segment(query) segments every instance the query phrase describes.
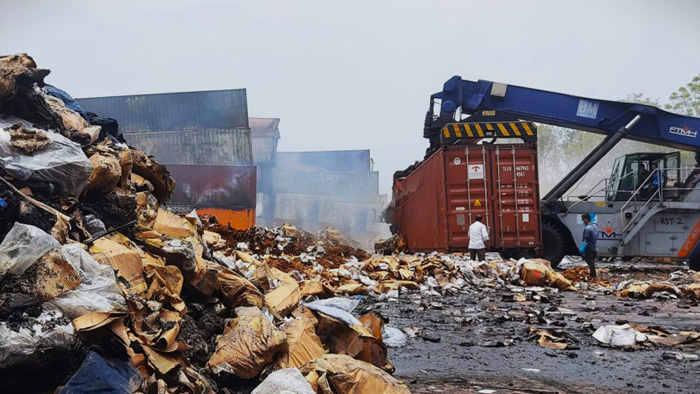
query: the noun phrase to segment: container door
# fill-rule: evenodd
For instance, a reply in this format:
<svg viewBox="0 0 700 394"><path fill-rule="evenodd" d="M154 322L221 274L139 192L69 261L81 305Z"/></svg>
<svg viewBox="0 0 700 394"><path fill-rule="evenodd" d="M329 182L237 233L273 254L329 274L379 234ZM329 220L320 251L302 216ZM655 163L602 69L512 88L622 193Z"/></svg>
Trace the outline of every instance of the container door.
<svg viewBox="0 0 700 394"><path fill-rule="evenodd" d="M448 243L450 249L467 249L469 244L468 231L470 224L474 222L476 216L480 215L484 218L484 222L490 229L488 211L489 202L487 196L486 150L481 146L466 146L458 150L448 150L445 157L446 177L445 187L446 191Z"/></svg>
<svg viewBox="0 0 700 394"><path fill-rule="evenodd" d="M536 168L537 162L536 150L526 146L497 146L490 147L491 178L493 209L493 246L506 249L521 248L530 249L540 246L540 229L539 188Z"/></svg>

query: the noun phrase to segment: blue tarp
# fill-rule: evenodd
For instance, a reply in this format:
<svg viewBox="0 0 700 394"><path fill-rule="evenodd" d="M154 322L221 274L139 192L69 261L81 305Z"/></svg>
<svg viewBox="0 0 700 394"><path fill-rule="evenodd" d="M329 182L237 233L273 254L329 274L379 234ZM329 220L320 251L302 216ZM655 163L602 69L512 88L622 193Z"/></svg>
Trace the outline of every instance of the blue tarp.
<svg viewBox="0 0 700 394"><path fill-rule="evenodd" d="M138 371L125 362L117 359L105 359L95 352L90 352L78 370L62 389L61 394L85 394L89 393L116 394L132 393L140 387L142 379Z"/></svg>
<svg viewBox="0 0 700 394"><path fill-rule="evenodd" d="M45 84L44 88L48 94L59 99L64 103L67 108L72 110L78 113L87 121L89 121L87 113L82 108L78 102L74 99L66 92L62 90L51 85Z"/></svg>

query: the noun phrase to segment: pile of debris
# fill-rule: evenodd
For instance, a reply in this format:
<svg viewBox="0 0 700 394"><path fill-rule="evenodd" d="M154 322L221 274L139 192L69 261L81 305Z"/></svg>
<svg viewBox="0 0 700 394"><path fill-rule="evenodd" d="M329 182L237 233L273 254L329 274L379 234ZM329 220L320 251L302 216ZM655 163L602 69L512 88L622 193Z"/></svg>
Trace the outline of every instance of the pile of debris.
<svg viewBox="0 0 700 394"><path fill-rule="evenodd" d="M223 392L254 386L257 393L296 389L300 392L334 393L357 392L408 392L405 386L390 375L395 369L387 359L387 346L401 346L407 337L371 312L358 317L352 314L360 299L390 300L405 296L440 297L490 289L505 289L513 301L547 300L544 289L576 291L571 282L540 259L473 261L459 253L404 254L405 240L396 236L382 246L389 255L370 255L332 228L313 235L288 224L272 229L255 227L242 231L219 224L215 217L175 214L164 207L176 185L165 166L143 152L127 146L115 120L86 112L65 92L42 82L49 70L39 70L28 55L0 57L0 335L0 369L8 379L0 384L6 391L29 387L37 391L63 386L64 393L78 392L86 386L135 392ZM46 372L42 380L35 379L37 369Z"/></svg>
<svg viewBox="0 0 700 394"><path fill-rule="evenodd" d="M632 279L619 282L615 284L614 288L618 295L625 297L640 298L657 298L672 299L684 297L695 300L700 300L700 272L692 271L677 271L670 274L667 280L659 281L650 280L642 281Z"/></svg>
<svg viewBox="0 0 700 394"><path fill-rule="evenodd" d="M358 318L351 314L357 300L333 297L328 288L295 275L294 269L310 261L331 269L369 257L331 228L316 238L288 226L270 230L255 228L241 233L192 214L184 217L163 208L176 186L167 169L145 153L126 145L115 120L86 112L64 91L43 83L49 71L38 69L32 57L23 54L0 57L0 331L0 369L4 377L2 391L52 392L59 385L64 393L92 391L161 393L172 392L209 393L258 386L253 392L275 392L294 389L299 393L408 392L404 385L389 375L393 371L382 336L383 321L371 313Z"/></svg>

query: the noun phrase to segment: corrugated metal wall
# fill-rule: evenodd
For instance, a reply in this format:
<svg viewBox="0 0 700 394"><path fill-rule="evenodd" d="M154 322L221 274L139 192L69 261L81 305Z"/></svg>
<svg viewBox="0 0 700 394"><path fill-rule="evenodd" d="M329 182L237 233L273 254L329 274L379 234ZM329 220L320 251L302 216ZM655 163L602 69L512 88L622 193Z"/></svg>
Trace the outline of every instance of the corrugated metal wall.
<svg viewBox="0 0 700 394"><path fill-rule="evenodd" d="M272 138L266 138L252 137L252 151L253 159L256 164L269 164L274 166L276 162L277 152L278 139Z"/></svg>
<svg viewBox="0 0 700 394"><path fill-rule="evenodd" d="M370 154L369 150L349 150L345 151L324 151L302 152L278 152L277 157L278 168L283 171L370 171Z"/></svg>
<svg viewBox="0 0 700 394"><path fill-rule="evenodd" d="M307 227L302 227L308 231L316 231L331 225L350 234L366 234L376 231L377 219L384 205L376 205L356 203L353 199L334 196L329 196L294 194L276 194L276 213L275 218L282 221L289 221L293 223L306 223Z"/></svg>
<svg viewBox="0 0 700 394"><path fill-rule="evenodd" d="M138 95L77 99L84 109L118 121L120 130L125 136L127 143L153 156L161 163L166 165L177 182L176 188L170 202L174 207L203 209L219 218L222 223L229 222L237 228L246 228L254 224L256 192L256 169L253 165L253 152L248 117L246 89Z"/></svg>
<svg viewBox="0 0 700 394"><path fill-rule="evenodd" d="M125 136L129 144L152 155L160 162L164 164L186 164L248 166L253 164L250 130L246 128L222 130L187 131L131 133Z"/></svg>
<svg viewBox="0 0 700 394"><path fill-rule="evenodd" d="M225 90L134 95L76 99L86 111L94 112L104 117L110 117L118 120L122 133L168 131L216 129L249 128L246 89Z"/></svg>
<svg viewBox="0 0 700 394"><path fill-rule="evenodd" d="M275 172L275 186L278 193L303 194L330 195L342 196L345 195L365 195L378 193L378 172L342 171L312 172L290 172L278 167L279 171Z"/></svg>

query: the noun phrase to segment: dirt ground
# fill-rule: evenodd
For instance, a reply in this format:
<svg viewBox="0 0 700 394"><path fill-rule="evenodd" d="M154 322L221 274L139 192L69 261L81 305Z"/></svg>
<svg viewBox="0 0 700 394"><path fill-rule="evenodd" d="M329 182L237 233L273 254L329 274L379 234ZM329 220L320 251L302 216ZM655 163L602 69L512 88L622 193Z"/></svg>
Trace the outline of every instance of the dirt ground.
<svg viewBox="0 0 700 394"><path fill-rule="evenodd" d="M547 292L544 300L519 302L513 300L510 290L487 290L445 297L415 295L395 301L389 300L378 302L363 301L357 311L373 310L388 320L388 325L409 333L407 344L400 348L389 348L389 359L396 367L395 376L404 380L413 393L577 393L606 392L625 393L696 392L700 381L698 361L667 359L662 356L663 352L674 351L697 354L700 347L697 343L670 347L657 344L641 345L632 350L615 349L602 346L591 335L601 325L627 322L641 326L658 326L671 331L700 331L700 308L696 302L677 299L666 300L622 298L589 289L587 296L581 292ZM679 266L653 266L640 269L628 265L624 267L607 266L602 272L611 277L664 277ZM540 347L537 340L530 332L531 327L556 330L567 337L568 347L562 351ZM564 308L565 314L558 313L559 308Z"/></svg>

